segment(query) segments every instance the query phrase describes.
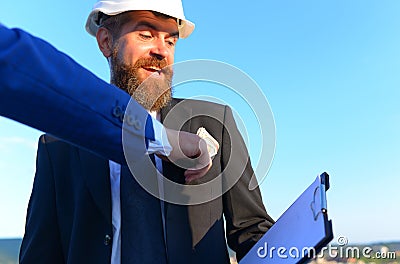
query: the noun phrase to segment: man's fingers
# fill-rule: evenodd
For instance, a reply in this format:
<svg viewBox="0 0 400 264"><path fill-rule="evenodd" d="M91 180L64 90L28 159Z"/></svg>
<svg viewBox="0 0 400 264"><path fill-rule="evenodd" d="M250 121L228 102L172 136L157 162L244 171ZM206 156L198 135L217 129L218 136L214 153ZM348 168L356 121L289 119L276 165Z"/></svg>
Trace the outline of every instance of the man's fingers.
<svg viewBox="0 0 400 264"><path fill-rule="evenodd" d="M177 131L166 129L169 141L172 147L172 151L168 157L160 156L160 158L168 160L178 166L186 169L185 174L184 174L186 182L190 182L196 179L203 177L209 170L211 166L212 161L207 147L207 142L203 139L197 135L187 132L181 131Z"/></svg>
<svg viewBox="0 0 400 264"><path fill-rule="evenodd" d="M199 144L200 156L199 154L198 161L199 165L202 166L200 165L206 166L212 162L210 155L207 148L207 144L205 140L204 139L200 139Z"/></svg>
<svg viewBox="0 0 400 264"><path fill-rule="evenodd" d="M199 152L200 150L199 156L195 159L197 159L197 164L192 168L188 168L185 172L184 174L186 183L189 183L193 181L202 177L208 172L212 165L212 160L207 150L207 146L206 142L202 139L200 139L199 144Z"/></svg>
<svg viewBox="0 0 400 264"><path fill-rule="evenodd" d="M184 174L185 178L185 182L188 183L189 183L202 177L206 174L211 167L212 163L207 164L209 165L203 167L199 169L190 169L186 170Z"/></svg>

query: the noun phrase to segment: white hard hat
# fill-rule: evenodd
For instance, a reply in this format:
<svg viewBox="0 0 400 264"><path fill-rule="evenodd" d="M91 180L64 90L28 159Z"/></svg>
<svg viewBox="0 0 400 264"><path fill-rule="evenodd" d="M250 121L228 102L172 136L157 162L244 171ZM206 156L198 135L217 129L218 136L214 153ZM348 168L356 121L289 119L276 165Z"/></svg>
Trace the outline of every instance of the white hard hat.
<svg viewBox="0 0 400 264"><path fill-rule="evenodd" d="M99 0L93 7L93 9L89 15L85 26L88 33L95 36L99 27L98 22L98 18L99 12L103 13L110 16L119 14L126 11L143 10L154 11L176 18L178 23L179 37L184 38L188 37L194 29L195 25L190 21L185 18L182 4L181 0Z"/></svg>

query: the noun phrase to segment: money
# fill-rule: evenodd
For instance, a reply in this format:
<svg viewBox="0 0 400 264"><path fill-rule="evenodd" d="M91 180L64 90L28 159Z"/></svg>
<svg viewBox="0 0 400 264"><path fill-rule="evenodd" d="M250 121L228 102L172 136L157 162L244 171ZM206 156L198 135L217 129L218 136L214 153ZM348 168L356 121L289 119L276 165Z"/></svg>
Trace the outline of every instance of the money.
<svg viewBox="0 0 400 264"><path fill-rule="evenodd" d="M208 132L204 127L200 127L197 131L197 135L201 138L205 140L207 144L207 149L211 158L213 158L217 153L219 149L219 144Z"/></svg>

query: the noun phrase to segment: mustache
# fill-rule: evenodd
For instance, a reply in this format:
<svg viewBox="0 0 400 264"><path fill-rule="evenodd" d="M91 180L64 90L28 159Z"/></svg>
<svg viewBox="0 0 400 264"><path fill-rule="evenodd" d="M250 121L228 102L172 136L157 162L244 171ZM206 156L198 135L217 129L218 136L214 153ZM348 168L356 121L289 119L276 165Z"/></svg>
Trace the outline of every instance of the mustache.
<svg viewBox="0 0 400 264"><path fill-rule="evenodd" d="M148 67L156 67L162 69L168 66L168 64L165 58L160 60L154 57L149 57L147 58L140 58L135 62L134 66L135 68Z"/></svg>

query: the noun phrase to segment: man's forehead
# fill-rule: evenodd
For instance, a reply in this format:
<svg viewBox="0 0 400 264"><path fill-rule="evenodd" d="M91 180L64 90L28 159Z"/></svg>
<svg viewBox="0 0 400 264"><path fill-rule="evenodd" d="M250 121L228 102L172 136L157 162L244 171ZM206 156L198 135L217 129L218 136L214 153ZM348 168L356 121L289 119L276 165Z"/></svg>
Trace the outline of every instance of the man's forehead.
<svg viewBox="0 0 400 264"><path fill-rule="evenodd" d="M158 28L170 31L172 30L177 31L178 29L177 21L175 18L159 13L153 11L141 10L134 10L136 11L132 11L126 12L127 18L127 19L135 23L141 23L145 22L145 24L153 24Z"/></svg>

